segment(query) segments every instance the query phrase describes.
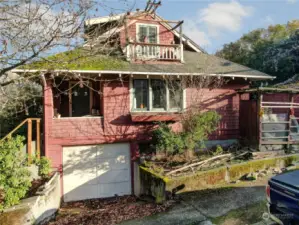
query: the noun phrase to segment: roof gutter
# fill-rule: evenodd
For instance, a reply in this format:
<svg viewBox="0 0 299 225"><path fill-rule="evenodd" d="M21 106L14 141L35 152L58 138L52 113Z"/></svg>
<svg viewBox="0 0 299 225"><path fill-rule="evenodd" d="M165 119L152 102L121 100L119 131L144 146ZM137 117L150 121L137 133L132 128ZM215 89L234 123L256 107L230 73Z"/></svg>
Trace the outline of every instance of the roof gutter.
<svg viewBox="0 0 299 225"><path fill-rule="evenodd" d="M250 79L261 80L272 80L276 78L277 77L272 76L262 75L253 75L231 74L218 74L196 73L180 73L158 72L145 72L127 71L123 71L101 70L35 70L19 69L15 69L10 72L17 73L35 73L39 72L60 73L74 73L79 74L83 73L94 74L104 74L133 75L145 75L176 76L214 76L228 78L233 78L231 79L238 78Z"/></svg>

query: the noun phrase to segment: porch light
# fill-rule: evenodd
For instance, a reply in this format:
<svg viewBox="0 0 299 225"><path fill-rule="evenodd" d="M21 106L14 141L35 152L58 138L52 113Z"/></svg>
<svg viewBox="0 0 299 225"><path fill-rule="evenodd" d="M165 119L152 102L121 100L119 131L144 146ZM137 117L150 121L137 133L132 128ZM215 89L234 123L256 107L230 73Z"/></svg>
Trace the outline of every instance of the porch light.
<svg viewBox="0 0 299 225"><path fill-rule="evenodd" d="M78 96L78 92L76 91L73 92L74 96Z"/></svg>

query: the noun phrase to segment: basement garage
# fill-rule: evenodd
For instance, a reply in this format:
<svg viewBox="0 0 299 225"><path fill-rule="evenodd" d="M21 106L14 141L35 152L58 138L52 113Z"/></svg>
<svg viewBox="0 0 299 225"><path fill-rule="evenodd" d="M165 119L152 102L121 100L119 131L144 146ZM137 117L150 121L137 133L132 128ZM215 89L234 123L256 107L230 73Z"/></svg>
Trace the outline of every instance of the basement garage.
<svg viewBox="0 0 299 225"><path fill-rule="evenodd" d="M131 194L131 181L130 158L130 147L129 143L119 143L115 144L110 144L87 146L63 147L63 194L65 202L97 198L102 198L111 197L117 195L127 195Z"/></svg>

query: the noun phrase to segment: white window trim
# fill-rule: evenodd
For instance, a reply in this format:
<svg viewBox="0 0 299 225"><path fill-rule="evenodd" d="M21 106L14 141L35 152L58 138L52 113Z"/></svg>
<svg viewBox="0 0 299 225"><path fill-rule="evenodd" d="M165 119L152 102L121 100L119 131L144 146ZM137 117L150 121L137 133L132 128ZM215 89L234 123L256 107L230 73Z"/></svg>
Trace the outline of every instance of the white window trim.
<svg viewBox="0 0 299 225"><path fill-rule="evenodd" d="M159 33L160 35L159 27L161 27L157 24L153 24L141 23L136 23L136 42L140 42L139 39L140 26L156 27L157 29L157 44L160 44L160 37Z"/></svg>
<svg viewBox="0 0 299 225"><path fill-rule="evenodd" d="M169 89L167 83L166 84L166 108L165 110L157 109L153 109L152 104L152 94L151 79L160 79L162 80L164 78L148 78L145 76L139 76L135 78L134 77L130 77L129 83L130 103L130 112L138 113L151 112L155 112L159 113L159 112L163 113L168 112L181 112L185 110L186 108L186 88L183 89L182 98L182 108L174 108L170 109L169 106ZM144 110L134 108L134 91L135 93L133 82L136 78L136 80L140 79L142 80L147 79L148 81L148 108Z"/></svg>

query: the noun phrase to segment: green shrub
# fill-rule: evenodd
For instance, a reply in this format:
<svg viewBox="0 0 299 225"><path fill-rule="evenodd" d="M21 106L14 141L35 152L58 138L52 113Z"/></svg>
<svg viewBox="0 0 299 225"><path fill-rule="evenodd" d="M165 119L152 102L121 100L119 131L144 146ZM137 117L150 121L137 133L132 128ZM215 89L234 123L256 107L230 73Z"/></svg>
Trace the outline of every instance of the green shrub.
<svg viewBox="0 0 299 225"><path fill-rule="evenodd" d="M159 123L159 127L155 130L153 132L152 141L156 151L160 152L164 152L170 154L178 153L182 153L184 150L184 143L181 135L174 132L171 129L166 123Z"/></svg>
<svg viewBox="0 0 299 225"><path fill-rule="evenodd" d="M160 123L158 128L153 131L152 142L153 147L159 152L164 152L169 154L182 153L186 150L190 150L199 149L204 147L204 141L207 140L209 135L217 129L219 122L221 118L219 114L215 111L206 112L194 114L186 119L182 121L183 128L182 132L177 133L172 131L172 129L165 123Z"/></svg>
<svg viewBox="0 0 299 225"><path fill-rule="evenodd" d="M39 175L43 178L48 178L50 173L51 173L51 163L49 159L45 157L41 157L41 159L40 159L38 164L39 170Z"/></svg>
<svg viewBox="0 0 299 225"><path fill-rule="evenodd" d="M29 189L31 185L30 178L30 171L26 168L27 162L27 157L22 153L21 149L23 146L24 137L20 136L15 137L17 138L11 138L4 141L0 142L0 209L6 208L19 203L20 199L24 197Z"/></svg>
<svg viewBox="0 0 299 225"><path fill-rule="evenodd" d="M39 176L40 176L44 179L48 178L51 172L51 162L48 158L43 156L39 159L38 157L34 157L33 159L33 163L38 166L38 172Z"/></svg>
<svg viewBox="0 0 299 225"><path fill-rule="evenodd" d="M213 151L213 155L215 156L220 155L222 155L224 151L223 152L223 148L219 145L218 144L214 153Z"/></svg>

